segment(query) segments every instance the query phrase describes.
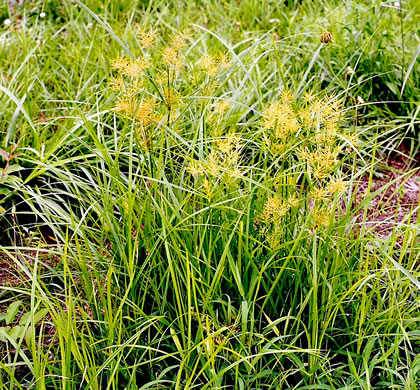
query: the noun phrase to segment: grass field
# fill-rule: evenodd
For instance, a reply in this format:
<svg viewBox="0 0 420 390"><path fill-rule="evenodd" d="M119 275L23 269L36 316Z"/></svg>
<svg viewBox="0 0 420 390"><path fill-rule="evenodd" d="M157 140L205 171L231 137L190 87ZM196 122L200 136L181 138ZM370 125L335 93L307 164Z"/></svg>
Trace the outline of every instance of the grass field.
<svg viewBox="0 0 420 390"><path fill-rule="evenodd" d="M394 389L416 390L420 384L419 127L419 7L416 1L372 1L171 0L30 0L0 3L0 361L0 389Z"/></svg>

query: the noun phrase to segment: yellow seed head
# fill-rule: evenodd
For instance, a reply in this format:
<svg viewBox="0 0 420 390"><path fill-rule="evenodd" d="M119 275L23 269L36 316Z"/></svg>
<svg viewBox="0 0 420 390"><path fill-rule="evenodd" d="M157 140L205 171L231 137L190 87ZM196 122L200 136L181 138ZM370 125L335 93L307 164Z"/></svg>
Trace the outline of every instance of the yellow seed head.
<svg viewBox="0 0 420 390"><path fill-rule="evenodd" d="M198 161L194 160L195 161L190 162L187 168L187 170L190 174L198 176L204 174L205 171L202 164Z"/></svg>
<svg viewBox="0 0 420 390"><path fill-rule="evenodd" d="M169 48L165 48L162 54L163 60L165 64L171 67L175 70L178 71L184 66L184 62L183 58L179 54L178 50L173 47L167 47Z"/></svg>
<svg viewBox="0 0 420 390"><path fill-rule="evenodd" d="M348 183L344 181L340 178L333 178L329 184L327 188L328 192L330 192L332 194L336 194L340 195L344 194L347 189L348 185Z"/></svg>
<svg viewBox="0 0 420 390"><path fill-rule="evenodd" d="M139 42L142 48L145 49L151 48L154 44L156 40L157 36L157 34L152 30L147 31L142 29L143 30L139 30L138 34Z"/></svg>
<svg viewBox="0 0 420 390"><path fill-rule="evenodd" d="M191 36L186 32L180 32L178 33L172 37L171 42L171 47L177 51L184 49L187 44L187 43L191 38Z"/></svg>
<svg viewBox="0 0 420 390"><path fill-rule="evenodd" d="M313 213L313 217L314 227L316 228L324 226L328 226L330 222L330 215L328 211L329 210L319 209L315 209Z"/></svg>
<svg viewBox="0 0 420 390"><path fill-rule="evenodd" d="M262 221L267 224L271 222L278 222L280 218L286 215L290 207L286 202L285 204L279 196L275 195L276 196L269 197L266 202L263 209L261 216Z"/></svg>
<svg viewBox="0 0 420 390"><path fill-rule="evenodd" d="M218 67L214 57L213 56L206 54L208 55L205 55L200 59L199 64L200 68L204 70L204 71L209 77L213 77L217 74L218 70Z"/></svg>
<svg viewBox="0 0 420 390"><path fill-rule="evenodd" d="M122 78L120 77L116 77L118 78L112 78L109 80L109 84L112 91L119 92L123 90L124 88L124 82Z"/></svg>
<svg viewBox="0 0 420 390"><path fill-rule="evenodd" d="M147 68L148 64L146 60L144 58L140 57L139 58L133 61L129 61L125 67L120 70L122 74L133 78L140 77L143 71Z"/></svg>
<svg viewBox="0 0 420 390"><path fill-rule="evenodd" d="M128 60L121 56L120 57L113 59L110 61L111 67L114 70L118 70L116 71L122 72L123 68L124 70L129 63L129 61Z"/></svg>
<svg viewBox="0 0 420 390"><path fill-rule="evenodd" d="M321 188L314 188L311 192L311 196L316 200L323 200L327 199L327 192L324 188L320 187Z"/></svg>

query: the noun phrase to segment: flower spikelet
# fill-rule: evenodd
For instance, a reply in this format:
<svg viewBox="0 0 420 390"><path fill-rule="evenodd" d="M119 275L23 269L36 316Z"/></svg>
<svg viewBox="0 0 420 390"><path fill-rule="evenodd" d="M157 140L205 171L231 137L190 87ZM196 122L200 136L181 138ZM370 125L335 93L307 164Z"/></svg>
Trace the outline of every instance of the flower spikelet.
<svg viewBox="0 0 420 390"><path fill-rule="evenodd" d="M138 32L139 43L143 49L147 49L153 47L157 37L157 33L152 30L147 31L142 29Z"/></svg>
<svg viewBox="0 0 420 390"><path fill-rule="evenodd" d="M285 216L288 211L290 207L287 203L283 202L283 201L279 196L275 195L268 198L265 204L261 215L261 219L264 223L268 224L272 222L277 222L281 217Z"/></svg>
<svg viewBox="0 0 420 390"><path fill-rule="evenodd" d="M295 133L299 130L300 126L295 114L291 106L288 102L280 101L276 101L269 104L263 112L263 120L262 124L264 129L269 129L274 131L274 136L278 139L285 140L291 135Z"/></svg>
<svg viewBox="0 0 420 390"><path fill-rule="evenodd" d="M185 32L180 32L173 36L171 40L171 47L177 51L184 49L187 44L187 43L191 38L191 37L188 33L184 31Z"/></svg>
<svg viewBox="0 0 420 390"><path fill-rule="evenodd" d="M182 68L184 64L184 60L183 59L176 48L172 47L169 47L165 48L162 54L163 60L165 64L171 67L175 70L178 71Z"/></svg>
<svg viewBox="0 0 420 390"><path fill-rule="evenodd" d="M348 183L344 181L340 178L333 178L330 182L327 188L328 192L332 193L330 194L335 194L340 195L344 194L348 186Z"/></svg>

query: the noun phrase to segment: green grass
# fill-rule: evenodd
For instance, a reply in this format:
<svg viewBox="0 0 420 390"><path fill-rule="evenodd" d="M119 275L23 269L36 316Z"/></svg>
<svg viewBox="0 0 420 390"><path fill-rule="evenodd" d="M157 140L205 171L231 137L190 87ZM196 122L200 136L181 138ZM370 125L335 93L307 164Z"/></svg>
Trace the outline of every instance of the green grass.
<svg viewBox="0 0 420 390"><path fill-rule="evenodd" d="M8 264L0 291L0 389L13 389L121 389L416 389L420 382L419 281L418 203L399 221L396 214L389 235L379 235L372 221L381 221L379 214L370 215L373 200L395 184L397 178L376 192L373 183L381 173L378 167L390 155L407 154L412 168L402 173L404 180L418 180L418 44L417 9L414 1L401 2L401 10L389 8L394 2L312 1L293 2L243 1L148 2L144 1L48 1L27 2L16 11L0 4L0 130L4 172L0 178L0 264ZM315 127L304 126L278 150L276 132L263 127L264 109L287 90L292 93L294 111L306 108L305 93L311 92L319 98L336 95L340 101L340 132L331 143L341 150L327 178L319 178L301 156L302 147L312 152L326 147ZM150 53L150 63L136 100L156 97L154 124L146 129L114 109L122 93L110 90L111 60L121 55L142 55L136 35L138 26L159 32L159 39ZM171 85L182 97L178 106L164 101L165 84L159 86L159 71L168 72L160 54L175 33L186 29L192 36L183 52L186 64ZM200 57L224 51L232 65L218 74L218 85L207 89L213 78L200 70ZM315 201L314 191L340 175L349 183L346 192ZM277 197L285 204L293 195L298 203L276 218L263 220L267 200ZM214 115L214 103L224 101L231 103L222 116ZM331 31L334 41L328 46L320 43L320 33ZM370 183L362 200L356 194L363 177ZM224 152L229 134L236 133L235 146ZM390 206L384 194L378 213ZM194 162L203 172L192 176ZM190 80L193 74L201 75L196 85ZM13 25L4 28L4 19L10 19Z"/></svg>

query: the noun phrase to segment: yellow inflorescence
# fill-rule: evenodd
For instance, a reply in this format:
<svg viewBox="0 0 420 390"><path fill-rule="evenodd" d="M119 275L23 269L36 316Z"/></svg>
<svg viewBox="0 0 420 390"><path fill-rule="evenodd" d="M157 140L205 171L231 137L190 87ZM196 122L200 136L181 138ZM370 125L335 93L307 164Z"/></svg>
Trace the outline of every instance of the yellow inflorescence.
<svg viewBox="0 0 420 390"><path fill-rule="evenodd" d="M206 175L220 180L225 174L227 179L228 178L232 179L241 177L241 171L239 166L240 152L241 147L242 147L240 139L236 134L229 134L221 140L215 143L207 158L207 161L199 161L193 160L187 168L188 172L194 175Z"/></svg>
<svg viewBox="0 0 420 390"><path fill-rule="evenodd" d="M155 44L157 37L157 33L152 30L147 31L142 29L138 31L138 40L140 44L143 49L147 49L151 48Z"/></svg>
<svg viewBox="0 0 420 390"><path fill-rule="evenodd" d="M266 224L270 224L271 222L278 223L281 217L285 216L290 209L290 205L282 200L282 198L276 195L268 198L264 206L261 216L261 220Z"/></svg>
<svg viewBox="0 0 420 390"><path fill-rule="evenodd" d="M230 62L227 56L223 53L219 53L218 55L214 56L207 54L202 57L199 62L200 68L210 77L214 77L220 72L230 67Z"/></svg>

